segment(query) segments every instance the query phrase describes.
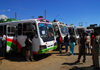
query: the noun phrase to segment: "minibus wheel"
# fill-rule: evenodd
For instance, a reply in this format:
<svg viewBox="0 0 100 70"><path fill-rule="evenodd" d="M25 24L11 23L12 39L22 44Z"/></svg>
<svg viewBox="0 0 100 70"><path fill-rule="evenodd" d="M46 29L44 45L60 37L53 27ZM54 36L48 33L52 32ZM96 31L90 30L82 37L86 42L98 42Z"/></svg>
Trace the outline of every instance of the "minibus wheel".
<svg viewBox="0 0 100 70"><path fill-rule="evenodd" d="M26 56L26 51L25 46L23 49L22 47L21 53L25 58Z"/></svg>

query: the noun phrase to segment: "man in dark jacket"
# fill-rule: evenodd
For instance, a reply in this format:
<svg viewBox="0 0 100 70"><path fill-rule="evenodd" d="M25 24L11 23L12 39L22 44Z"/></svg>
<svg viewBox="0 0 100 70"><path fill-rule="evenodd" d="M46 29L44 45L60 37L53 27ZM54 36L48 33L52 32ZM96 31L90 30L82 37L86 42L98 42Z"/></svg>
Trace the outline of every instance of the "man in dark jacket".
<svg viewBox="0 0 100 70"><path fill-rule="evenodd" d="M29 59L30 57L32 61L34 61L33 57L32 48L32 42L30 38L30 34L27 34L27 38L25 42L26 46L26 60L29 61L30 61Z"/></svg>
<svg viewBox="0 0 100 70"><path fill-rule="evenodd" d="M77 63L78 62L80 62L80 59L83 54L83 63L85 63L86 57L85 47L86 43L86 36L85 38L86 33L82 33L82 35L80 39L80 45L81 43L79 54Z"/></svg>
<svg viewBox="0 0 100 70"><path fill-rule="evenodd" d="M67 34L64 38L64 42L66 47L66 55L68 52L68 47L69 41L68 36Z"/></svg>

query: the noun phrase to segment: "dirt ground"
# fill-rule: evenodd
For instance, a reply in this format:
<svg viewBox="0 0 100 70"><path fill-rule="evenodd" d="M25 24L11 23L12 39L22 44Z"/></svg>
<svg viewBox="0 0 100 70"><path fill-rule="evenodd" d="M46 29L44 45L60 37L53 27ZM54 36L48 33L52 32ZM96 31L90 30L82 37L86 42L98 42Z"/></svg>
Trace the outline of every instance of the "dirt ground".
<svg viewBox="0 0 100 70"><path fill-rule="evenodd" d="M62 54L60 54L58 50L55 50L51 52L45 53L47 54L39 55L35 55L35 60L37 61L33 62L27 62L23 56L19 54L17 55L15 59L12 57L7 58L2 60L2 64L0 66L0 70L95 70L95 69L94 67L90 67L92 64L92 55L86 55L86 62L84 65L82 61L83 57L81 57L81 62L76 64L75 61L77 60L78 56L78 45L75 46L74 55L68 56L64 53ZM65 49L63 45L63 52L65 52ZM69 50L70 52L70 49Z"/></svg>

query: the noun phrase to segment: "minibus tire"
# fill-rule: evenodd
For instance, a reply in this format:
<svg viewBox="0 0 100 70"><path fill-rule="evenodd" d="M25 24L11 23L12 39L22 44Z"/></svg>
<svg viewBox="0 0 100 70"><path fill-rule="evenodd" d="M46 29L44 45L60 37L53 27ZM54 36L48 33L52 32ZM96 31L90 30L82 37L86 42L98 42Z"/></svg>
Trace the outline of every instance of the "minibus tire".
<svg viewBox="0 0 100 70"><path fill-rule="evenodd" d="M26 51L25 46L23 49L22 47L21 53L25 58L26 56Z"/></svg>

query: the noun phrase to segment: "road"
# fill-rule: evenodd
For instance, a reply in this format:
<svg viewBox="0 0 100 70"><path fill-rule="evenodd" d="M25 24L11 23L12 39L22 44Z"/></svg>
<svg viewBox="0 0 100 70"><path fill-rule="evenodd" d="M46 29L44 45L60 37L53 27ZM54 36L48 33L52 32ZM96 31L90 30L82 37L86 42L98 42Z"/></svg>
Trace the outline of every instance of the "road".
<svg viewBox="0 0 100 70"><path fill-rule="evenodd" d="M23 55L17 55L15 59L13 59L13 57L5 59L3 59L2 64L0 66L0 70L94 70L92 69L96 70L92 67L90 67L92 64L92 55L86 55L86 62L84 65L82 61L83 57L81 57L81 62L76 64L75 61L77 60L78 56L78 45L75 46L74 55L68 56L64 53L62 54L60 54L58 50L55 50L51 52L45 53L47 54L40 55L36 55L35 58L36 61L34 62L27 62L24 57L21 56ZM63 52L65 52L65 49L63 45ZM70 49L69 50L70 52Z"/></svg>

